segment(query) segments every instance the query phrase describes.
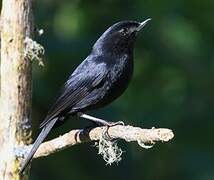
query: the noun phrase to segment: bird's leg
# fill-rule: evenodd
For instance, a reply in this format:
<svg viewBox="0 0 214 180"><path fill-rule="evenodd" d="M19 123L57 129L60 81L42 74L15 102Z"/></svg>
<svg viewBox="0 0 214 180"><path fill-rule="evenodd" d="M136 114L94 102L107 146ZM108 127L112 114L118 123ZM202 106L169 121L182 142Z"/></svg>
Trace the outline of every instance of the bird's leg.
<svg viewBox="0 0 214 180"><path fill-rule="evenodd" d="M97 124L107 126L107 128L104 134L105 134L108 139L113 139L109 136L108 132L109 128L110 127L118 125L124 125L124 122L120 121L116 122L108 122L102 119L98 118L82 113L78 113L77 115L82 118L87 119Z"/></svg>
<svg viewBox="0 0 214 180"><path fill-rule="evenodd" d="M124 125L124 122L120 121L116 122L109 122L102 119L91 116L83 113L78 113L77 115L82 118L87 119L97 124L101 124L102 125L111 127L112 126L120 125Z"/></svg>

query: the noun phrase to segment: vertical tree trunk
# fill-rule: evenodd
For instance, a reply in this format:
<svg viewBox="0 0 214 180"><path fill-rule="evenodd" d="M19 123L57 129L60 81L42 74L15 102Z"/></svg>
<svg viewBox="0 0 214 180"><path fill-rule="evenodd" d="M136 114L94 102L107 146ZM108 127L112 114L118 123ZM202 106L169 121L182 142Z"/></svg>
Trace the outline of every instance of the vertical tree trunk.
<svg viewBox="0 0 214 180"><path fill-rule="evenodd" d="M2 0L1 25L1 69L0 110L0 146L1 144L0 153L0 179L9 180L17 179L15 180L27 179L27 177L21 177L18 172L18 169L20 165L20 159L17 158L17 152L16 148L21 145L30 143L31 139L30 110L31 112L31 64L30 60L24 57L24 50L25 46L24 41L25 37L30 37L32 28L32 0Z"/></svg>

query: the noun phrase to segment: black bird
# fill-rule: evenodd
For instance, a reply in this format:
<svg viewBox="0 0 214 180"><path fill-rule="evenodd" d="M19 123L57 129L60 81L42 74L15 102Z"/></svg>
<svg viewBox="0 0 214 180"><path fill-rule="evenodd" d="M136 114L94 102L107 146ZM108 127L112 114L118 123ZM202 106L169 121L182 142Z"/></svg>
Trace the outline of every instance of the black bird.
<svg viewBox="0 0 214 180"><path fill-rule="evenodd" d="M23 172L35 153L39 146L49 133L53 126L60 124L69 116L73 116L76 115L104 125L111 126L112 124L100 119L84 114L86 111L102 107L110 103L118 97L124 92L128 85L133 73L133 52L135 40L138 33L146 24L151 19L148 19L142 22L132 21L122 21L115 24L108 28L95 43L90 54L76 69L69 77L64 85L60 95L49 111L41 126L42 130L34 143L32 148L26 159L24 161L20 169L21 174Z"/></svg>

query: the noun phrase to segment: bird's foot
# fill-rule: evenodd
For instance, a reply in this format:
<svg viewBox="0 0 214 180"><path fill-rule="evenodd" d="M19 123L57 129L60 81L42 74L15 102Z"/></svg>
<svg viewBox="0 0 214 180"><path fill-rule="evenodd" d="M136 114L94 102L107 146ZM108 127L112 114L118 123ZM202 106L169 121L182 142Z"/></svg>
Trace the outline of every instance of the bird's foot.
<svg viewBox="0 0 214 180"><path fill-rule="evenodd" d="M103 135L106 140L113 141L111 140L115 139L110 136L108 130L109 132L109 128L115 126L120 125L124 126L125 125L123 121L119 121L115 122L107 122L107 124L105 126L107 127L103 134Z"/></svg>
<svg viewBox="0 0 214 180"><path fill-rule="evenodd" d="M111 140L114 138L110 137L110 136L108 132L109 128L117 125L123 125L124 127L124 122L120 121L116 122L109 122L105 120L98 118L82 113L77 113L78 116L91 121L99 126L105 126L107 127L105 131L104 132L104 138L109 139L107 140Z"/></svg>
<svg viewBox="0 0 214 180"><path fill-rule="evenodd" d="M118 125L120 125L124 126L126 124L122 121L119 121L115 122L105 122L107 123L106 126L111 127Z"/></svg>

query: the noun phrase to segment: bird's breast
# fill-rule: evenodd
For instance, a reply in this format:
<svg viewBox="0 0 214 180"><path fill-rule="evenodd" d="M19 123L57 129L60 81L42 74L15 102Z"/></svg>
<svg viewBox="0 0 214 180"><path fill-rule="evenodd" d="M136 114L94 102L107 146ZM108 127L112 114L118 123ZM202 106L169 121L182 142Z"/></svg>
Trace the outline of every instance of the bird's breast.
<svg viewBox="0 0 214 180"><path fill-rule="evenodd" d="M133 73L133 60L132 56L124 56L119 59L113 64L110 65L109 69L110 69L107 76L105 88L106 90L105 98L103 99L106 99L107 103L109 103L121 95L127 88Z"/></svg>
<svg viewBox="0 0 214 180"><path fill-rule="evenodd" d="M125 85L126 84L128 84L131 77L132 77L133 71L133 62L132 58L127 57L120 60L118 60L118 62L111 66L113 67L109 68L110 70L108 74L109 81L115 85L119 83L121 86L121 83Z"/></svg>

